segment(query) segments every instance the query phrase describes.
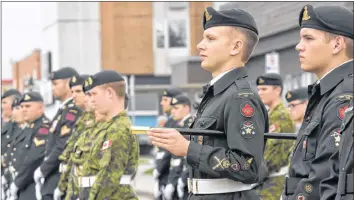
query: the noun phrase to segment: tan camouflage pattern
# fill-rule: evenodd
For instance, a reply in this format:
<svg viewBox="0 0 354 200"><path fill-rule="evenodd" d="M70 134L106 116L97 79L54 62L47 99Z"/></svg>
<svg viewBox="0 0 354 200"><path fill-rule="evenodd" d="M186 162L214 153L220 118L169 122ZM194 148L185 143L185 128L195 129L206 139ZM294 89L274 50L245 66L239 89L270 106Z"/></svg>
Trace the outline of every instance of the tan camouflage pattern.
<svg viewBox="0 0 354 200"><path fill-rule="evenodd" d="M282 140L268 139L266 145L264 156L270 174L276 172L281 168L288 165L290 160L289 157L293 149L295 142L290 140ZM291 120L289 112L282 102L269 112L269 126L270 124L269 132L284 133L295 133L295 123ZM280 176L272 178L268 178L261 186L257 191L259 195L262 200L279 200L282 192L285 178L285 176Z"/></svg>

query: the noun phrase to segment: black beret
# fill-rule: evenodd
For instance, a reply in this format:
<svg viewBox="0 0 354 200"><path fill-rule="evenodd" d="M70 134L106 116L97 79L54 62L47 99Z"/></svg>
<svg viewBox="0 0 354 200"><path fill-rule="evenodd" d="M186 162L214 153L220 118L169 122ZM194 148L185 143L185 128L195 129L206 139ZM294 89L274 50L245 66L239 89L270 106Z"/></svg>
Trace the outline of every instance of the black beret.
<svg viewBox="0 0 354 200"><path fill-rule="evenodd" d="M43 102L43 99L40 93L36 92L28 92L24 94L21 99L20 103L29 102Z"/></svg>
<svg viewBox="0 0 354 200"><path fill-rule="evenodd" d="M1 99L3 99L13 95L17 96L15 97L21 96L21 94L18 90L14 89L10 89L6 91L5 91L2 96Z"/></svg>
<svg viewBox="0 0 354 200"><path fill-rule="evenodd" d="M85 80L90 76L85 74L83 75L73 76L70 80L69 84L70 88L71 88L78 85L83 85Z"/></svg>
<svg viewBox="0 0 354 200"><path fill-rule="evenodd" d="M174 88L175 87L171 88L168 88L163 91L163 96L169 97L173 97L182 93L182 90L178 88Z"/></svg>
<svg viewBox="0 0 354 200"><path fill-rule="evenodd" d="M301 11L299 15L299 25L303 28L311 28L320 30L328 32L339 35L345 36L354 39L353 33L354 35L353 28L353 11L347 8L339 6L321 6L314 8L310 5L306 5Z"/></svg>
<svg viewBox="0 0 354 200"><path fill-rule="evenodd" d="M258 35L258 31L256 23L252 15L245 11L240 9L230 9L217 11L211 7L207 7L204 12L203 21L203 26L204 30L211 27L220 26L233 26L240 27L248 29L252 31Z"/></svg>
<svg viewBox="0 0 354 200"><path fill-rule="evenodd" d="M190 101L189 97L184 94L180 94L172 98L172 100L170 104L171 105L173 105L171 106L181 104L185 105L189 105L189 106L191 105L191 101Z"/></svg>
<svg viewBox="0 0 354 200"><path fill-rule="evenodd" d="M114 82L125 81L123 77L117 72L113 70L106 70L99 72L92 76L89 76L85 81L84 88L85 92L86 92L97 86L99 86L105 84Z"/></svg>
<svg viewBox="0 0 354 200"><path fill-rule="evenodd" d="M78 76L79 75L77 71L73 68L69 67L65 67L60 69L56 71L55 71L50 74L50 79L53 80L62 79L66 79L70 78L74 76Z"/></svg>
<svg viewBox="0 0 354 200"><path fill-rule="evenodd" d="M256 83L258 85L270 85L279 86L283 87L282 79L280 75L276 73L267 73L262 75L257 78Z"/></svg>
<svg viewBox="0 0 354 200"><path fill-rule="evenodd" d="M124 108L127 109L129 104L129 96L126 92L125 94L125 99L124 104Z"/></svg>
<svg viewBox="0 0 354 200"><path fill-rule="evenodd" d="M12 108L14 108L18 106L20 106L21 102L22 96L19 96L15 98L12 104Z"/></svg>
<svg viewBox="0 0 354 200"><path fill-rule="evenodd" d="M303 100L308 99L308 88L303 87L303 88L296 89L291 91L288 91L285 96L286 100L289 102L296 100Z"/></svg>

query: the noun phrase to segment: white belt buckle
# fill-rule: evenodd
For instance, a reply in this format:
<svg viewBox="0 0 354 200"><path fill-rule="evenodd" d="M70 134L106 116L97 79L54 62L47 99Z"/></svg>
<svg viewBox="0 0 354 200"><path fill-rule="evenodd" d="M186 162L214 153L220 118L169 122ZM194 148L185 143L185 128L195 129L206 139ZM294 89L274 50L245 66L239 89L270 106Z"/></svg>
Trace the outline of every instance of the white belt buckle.
<svg viewBox="0 0 354 200"><path fill-rule="evenodd" d="M127 185L131 184L131 180L132 176L130 175L122 175L120 179L120 185Z"/></svg>
<svg viewBox="0 0 354 200"><path fill-rule="evenodd" d="M88 177L80 177L78 178L79 186L79 187L84 188L88 187L92 187L95 181L96 177L94 176L90 176Z"/></svg>

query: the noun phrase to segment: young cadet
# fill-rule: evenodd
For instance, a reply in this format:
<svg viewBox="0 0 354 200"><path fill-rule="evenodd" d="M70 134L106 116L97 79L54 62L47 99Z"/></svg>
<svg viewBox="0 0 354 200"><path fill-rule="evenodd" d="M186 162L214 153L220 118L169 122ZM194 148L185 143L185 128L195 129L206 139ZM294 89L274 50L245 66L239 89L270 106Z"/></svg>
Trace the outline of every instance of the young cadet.
<svg viewBox="0 0 354 200"><path fill-rule="evenodd" d="M195 121L191 126L194 129L203 129L218 130L224 132L224 136L192 136L190 141L174 129L152 129L147 132L151 138L152 144L165 149L178 156L186 156L189 167L189 183L190 199L254 200L259 198L256 192L252 189L257 182L262 179L266 171L263 155L264 145L264 133L268 131L268 120L267 111L258 94L251 89L251 84L246 80L247 74L246 64L258 40L258 32L254 18L244 10L234 9L217 11L208 6L204 11L203 22L204 32L202 41L197 46L202 60L201 67L212 74L213 80L203 89L205 93L199 107Z"/></svg>
<svg viewBox="0 0 354 200"><path fill-rule="evenodd" d="M305 119L298 133L298 136L292 156L289 169L289 175L286 179L283 196L283 200L304 200L329 199L333 200L337 192L336 182L323 182L323 180L329 177L332 166L328 166L328 161L332 154L338 150L338 146L337 142L341 125L344 118L344 110L349 107L349 101L353 96L353 40L354 36L353 27L353 11L343 7L337 6L321 6L314 8L310 5L304 6L299 15L300 33L300 40L296 47L299 52L299 59L302 70L316 74L318 81L308 87L309 95L309 100L304 119Z"/></svg>

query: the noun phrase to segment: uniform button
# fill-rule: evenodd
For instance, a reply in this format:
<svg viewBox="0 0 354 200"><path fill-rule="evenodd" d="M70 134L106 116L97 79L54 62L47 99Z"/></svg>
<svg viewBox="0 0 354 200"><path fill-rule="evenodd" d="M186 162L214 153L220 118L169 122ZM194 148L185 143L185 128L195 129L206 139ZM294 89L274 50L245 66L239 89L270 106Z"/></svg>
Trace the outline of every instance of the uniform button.
<svg viewBox="0 0 354 200"><path fill-rule="evenodd" d="M311 117L307 117L306 120L308 123L311 119Z"/></svg>
<svg viewBox="0 0 354 200"><path fill-rule="evenodd" d="M10 144L8 144L7 147L10 147Z"/></svg>
<svg viewBox="0 0 354 200"><path fill-rule="evenodd" d="M13 153L11 153L11 156L13 156Z"/></svg>
<svg viewBox="0 0 354 200"><path fill-rule="evenodd" d="M12 162L10 160L9 165L12 165Z"/></svg>
<svg viewBox="0 0 354 200"><path fill-rule="evenodd" d="M16 151L16 148L14 148L13 151Z"/></svg>
<svg viewBox="0 0 354 200"><path fill-rule="evenodd" d="M28 145L26 143L25 147L28 148Z"/></svg>
<svg viewBox="0 0 354 200"><path fill-rule="evenodd" d="M8 136L7 134L6 138L10 138L9 134Z"/></svg>
<svg viewBox="0 0 354 200"><path fill-rule="evenodd" d="M5 153L4 155L6 158L7 154L7 153Z"/></svg>
<svg viewBox="0 0 354 200"><path fill-rule="evenodd" d="M14 158L13 160L15 163L16 159L16 158Z"/></svg>
<svg viewBox="0 0 354 200"><path fill-rule="evenodd" d="M353 74L350 74L347 76L352 77L353 77Z"/></svg>

